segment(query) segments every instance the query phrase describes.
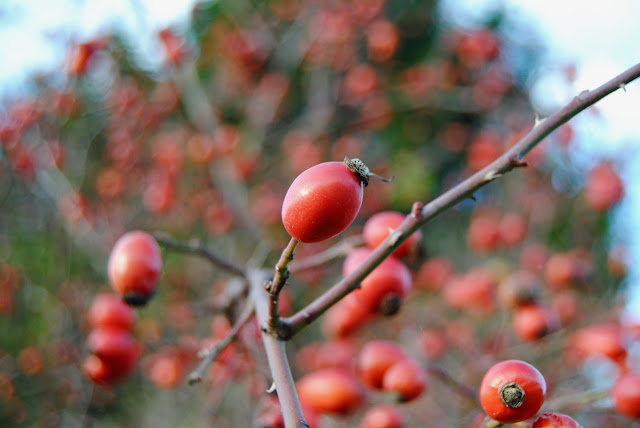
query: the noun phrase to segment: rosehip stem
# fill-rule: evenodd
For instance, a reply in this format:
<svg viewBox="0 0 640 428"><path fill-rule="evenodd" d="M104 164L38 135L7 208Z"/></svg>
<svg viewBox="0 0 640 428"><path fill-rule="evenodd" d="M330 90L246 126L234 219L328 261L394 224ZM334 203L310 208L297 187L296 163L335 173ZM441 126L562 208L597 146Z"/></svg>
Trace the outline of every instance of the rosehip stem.
<svg viewBox="0 0 640 428"><path fill-rule="evenodd" d="M525 136L502 155L486 167L444 193L424 206L420 202L415 203L410 214L400 226L365 259L361 265L304 308L290 317L281 319L280 328L288 334L281 339L288 339L319 317L327 310L353 290L365 277L418 229L431 219L473 195L476 191L515 168L524 166L523 157L552 132L582 111L640 76L640 63L632 67L592 91L583 91L560 110L542 121L536 121L535 125Z"/></svg>

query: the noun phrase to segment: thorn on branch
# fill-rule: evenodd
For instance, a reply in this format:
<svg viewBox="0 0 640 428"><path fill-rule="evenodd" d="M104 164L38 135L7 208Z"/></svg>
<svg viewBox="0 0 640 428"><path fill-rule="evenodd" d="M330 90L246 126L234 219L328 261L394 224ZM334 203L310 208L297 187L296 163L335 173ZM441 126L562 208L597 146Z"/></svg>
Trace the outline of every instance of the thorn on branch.
<svg viewBox="0 0 640 428"><path fill-rule="evenodd" d="M202 377L198 374L194 372L189 375L188 382L189 385L192 386L202 381Z"/></svg>
<svg viewBox="0 0 640 428"><path fill-rule="evenodd" d="M625 83L621 83L619 86L619 88L623 90L626 94L626 85Z"/></svg>
<svg viewBox="0 0 640 428"><path fill-rule="evenodd" d="M524 159L520 159L514 156L513 156L509 158L510 166L513 168L523 167L527 167L529 165L528 164Z"/></svg>
<svg viewBox="0 0 640 428"><path fill-rule="evenodd" d="M471 195L467 198L470 199L474 202L477 202L477 197L476 199L475 195L471 194L473 195Z"/></svg>
<svg viewBox="0 0 640 428"><path fill-rule="evenodd" d="M274 382L272 382L268 389L265 391L270 394L271 394L275 392L276 390L276 386Z"/></svg>
<svg viewBox="0 0 640 428"><path fill-rule="evenodd" d="M420 215L424 206L424 204L418 201L419 202L414 202L411 209L411 215L415 218L419 218Z"/></svg>
<svg viewBox="0 0 640 428"><path fill-rule="evenodd" d="M484 180L486 182L490 182L502 176L502 174L495 170L492 170L485 175Z"/></svg>

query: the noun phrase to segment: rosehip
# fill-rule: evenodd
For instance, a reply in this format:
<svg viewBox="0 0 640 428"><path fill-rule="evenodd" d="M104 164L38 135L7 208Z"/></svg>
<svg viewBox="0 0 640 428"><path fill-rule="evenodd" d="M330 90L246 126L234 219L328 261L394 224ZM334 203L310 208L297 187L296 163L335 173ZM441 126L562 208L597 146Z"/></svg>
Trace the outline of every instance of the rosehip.
<svg viewBox="0 0 640 428"><path fill-rule="evenodd" d="M481 404L488 416L499 422L506 423L513 423L522 421L531 417L539 410L544 402L546 393L546 381L540 372L533 366L523 361L515 360L506 360L496 364L487 371L481 383L480 390L480 398Z"/></svg>
<svg viewBox="0 0 640 428"><path fill-rule="evenodd" d="M153 294L162 269L162 258L160 249L154 238L148 233L141 231L131 231L120 237L112 249L108 263L108 275L112 286L124 299L128 304L136 306L146 304Z"/></svg>

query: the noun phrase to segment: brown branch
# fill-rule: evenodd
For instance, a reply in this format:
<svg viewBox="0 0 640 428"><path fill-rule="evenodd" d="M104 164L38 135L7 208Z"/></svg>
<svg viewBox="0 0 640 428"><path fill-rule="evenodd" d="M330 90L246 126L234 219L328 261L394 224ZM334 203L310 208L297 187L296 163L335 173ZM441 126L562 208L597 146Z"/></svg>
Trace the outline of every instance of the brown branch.
<svg viewBox="0 0 640 428"><path fill-rule="evenodd" d="M267 358L275 387L281 407L286 428L309 428L301 408L287 356L284 341L280 340L269 332L269 312L270 300L268 292L264 289L265 271L257 270L249 270L250 296L255 306L256 315L260 326L265 350L267 354Z"/></svg>
<svg viewBox="0 0 640 428"><path fill-rule="evenodd" d="M189 385L193 385L200 382L205 371L213 361L215 361L222 352L237 336L239 332L252 318L254 314L254 306L252 301L248 300L244 310L238 319L224 337L213 345L211 347L201 350L199 354L203 359L196 369L189 375L188 380Z"/></svg>
<svg viewBox="0 0 640 428"><path fill-rule="evenodd" d="M205 246L197 239L193 239L188 242L183 242L175 239L166 233L160 232L155 232L153 235L157 242L164 247L172 250L199 255L207 259L215 266L235 275L246 278L246 273L244 268L223 258Z"/></svg>
<svg viewBox="0 0 640 428"><path fill-rule="evenodd" d="M418 202L414 204L411 214L406 217L404 222L382 243L352 272L304 308L290 317L281 319L281 331L286 334L280 338L286 340L319 317L329 308L357 287L360 282L414 232L428 221L451 207L472 196L474 192L513 169L524 165L522 158L553 131L579 113L606 96L622 87L640 76L640 64L637 64L594 90L582 92L563 108L544 120L538 121L528 134L492 163L438 197L424 206Z"/></svg>

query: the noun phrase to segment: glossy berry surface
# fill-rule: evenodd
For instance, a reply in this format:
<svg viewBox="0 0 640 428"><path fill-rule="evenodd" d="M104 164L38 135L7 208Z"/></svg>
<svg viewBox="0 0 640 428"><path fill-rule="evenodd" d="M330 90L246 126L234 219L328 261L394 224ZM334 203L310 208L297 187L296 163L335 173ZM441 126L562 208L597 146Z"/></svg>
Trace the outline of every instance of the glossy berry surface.
<svg viewBox="0 0 640 428"><path fill-rule="evenodd" d="M513 423L525 420L536 414L544 402L546 391L546 381L540 372L533 366L523 361L517 360L505 360L494 365L487 371L481 383L480 390L480 398L481 404L487 415L498 422L507 423Z"/></svg>
<svg viewBox="0 0 640 428"><path fill-rule="evenodd" d="M132 305L144 305L152 296L161 273L163 263L160 249L154 238L148 233L141 231L131 231L120 237L115 244L111 252L108 263L108 274L111 285L123 298L126 302Z"/></svg>
<svg viewBox="0 0 640 428"><path fill-rule="evenodd" d="M341 162L326 162L314 166L301 173L292 183L285 196L281 213L284 226L288 233L293 237L304 243L312 243L324 241L341 233L354 221L360 209L362 202L364 185L355 173L351 171Z"/></svg>

